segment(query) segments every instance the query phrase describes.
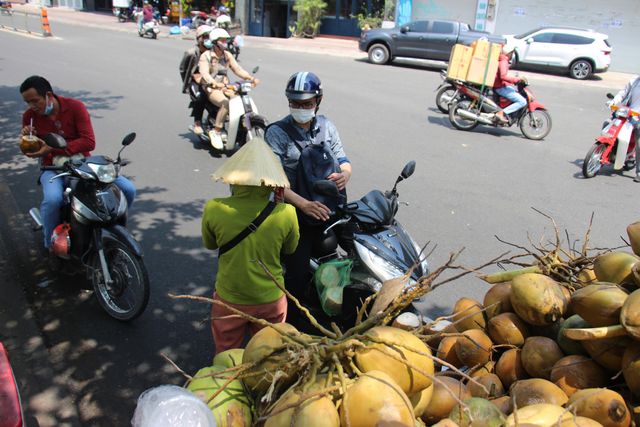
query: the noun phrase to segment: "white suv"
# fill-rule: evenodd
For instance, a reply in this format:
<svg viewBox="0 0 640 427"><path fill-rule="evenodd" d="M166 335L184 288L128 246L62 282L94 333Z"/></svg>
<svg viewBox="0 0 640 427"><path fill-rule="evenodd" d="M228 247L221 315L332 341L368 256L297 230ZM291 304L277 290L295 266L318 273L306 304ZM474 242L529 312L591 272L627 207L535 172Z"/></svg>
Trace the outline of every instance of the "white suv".
<svg viewBox="0 0 640 427"><path fill-rule="evenodd" d="M561 68L567 71L572 78L579 79L585 79L589 77L595 72L603 72L607 70L611 61L611 53L612 49L608 41L607 35L590 30L561 27L541 27L519 35L506 35L507 44L515 46L515 52L511 63L525 66L545 68Z"/></svg>

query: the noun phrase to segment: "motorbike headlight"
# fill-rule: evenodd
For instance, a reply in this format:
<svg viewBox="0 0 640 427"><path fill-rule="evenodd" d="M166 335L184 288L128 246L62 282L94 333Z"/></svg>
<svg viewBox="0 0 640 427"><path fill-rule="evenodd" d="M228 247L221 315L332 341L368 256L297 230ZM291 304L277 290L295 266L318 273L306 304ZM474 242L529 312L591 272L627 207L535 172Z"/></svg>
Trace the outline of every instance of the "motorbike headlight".
<svg viewBox="0 0 640 427"><path fill-rule="evenodd" d="M621 107L615 112L615 116L624 118L628 117L629 113L629 108L627 107Z"/></svg>
<svg viewBox="0 0 640 427"><path fill-rule="evenodd" d="M242 91L247 92L251 90L252 88L252 83L248 82L243 82L241 85L241 87Z"/></svg>
<svg viewBox="0 0 640 427"><path fill-rule="evenodd" d="M100 182L105 183L110 183L114 181L117 177L117 173L115 165L112 163L101 165L90 163L88 165L90 169L94 172Z"/></svg>
<svg viewBox="0 0 640 427"><path fill-rule="evenodd" d="M373 273L376 278L380 280L380 283L376 283L374 286L376 293L381 289L382 282L398 277L402 276L406 273L383 258L377 255L359 243L358 242L354 242L355 247L361 259L369 270Z"/></svg>

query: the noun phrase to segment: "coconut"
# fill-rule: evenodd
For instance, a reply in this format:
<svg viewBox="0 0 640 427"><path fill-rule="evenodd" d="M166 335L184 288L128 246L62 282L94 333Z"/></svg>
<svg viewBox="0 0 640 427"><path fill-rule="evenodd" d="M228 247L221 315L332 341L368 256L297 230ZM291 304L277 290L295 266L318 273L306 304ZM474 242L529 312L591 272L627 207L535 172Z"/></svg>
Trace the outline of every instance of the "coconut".
<svg viewBox="0 0 640 427"><path fill-rule="evenodd" d="M458 403L456 398L463 401L471 397L464 384L455 378L444 376L437 376L434 382L434 388L432 397L427 407L422 415L422 420L431 425L447 417L450 412Z"/></svg>
<svg viewBox="0 0 640 427"><path fill-rule="evenodd" d="M527 325L515 313L505 312L492 317L487 324L487 330L492 341L496 344L510 344L519 347L523 345L525 340L529 336Z"/></svg>
<svg viewBox="0 0 640 427"><path fill-rule="evenodd" d="M596 421L589 418L578 416L573 416L570 418L563 417L563 421L561 422L560 427L602 427L602 424Z"/></svg>
<svg viewBox="0 0 640 427"><path fill-rule="evenodd" d="M521 357L521 349L513 348L515 349L510 349L503 353L498 360L495 366L495 372L500 379L505 389L508 389L514 382L528 377L528 375L522 364Z"/></svg>
<svg viewBox="0 0 640 427"><path fill-rule="evenodd" d="M626 427L630 425L631 419L630 413L621 395L611 390L604 388L591 388L578 391L572 395L567 404L566 407L577 415L593 419L606 427Z"/></svg>
<svg viewBox="0 0 640 427"><path fill-rule="evenodd" d="M605 387L607 383L608 377L603 368L591 359L581 355L571 355L562 358L556 362L551 371L550 381L554 383L559 387L570 397L579 389Z"/></svg>
<svg viewBox="0 0 640 427"><path fill-rule="evenodd" d="M457 330L461 332L472 329L484 329L486 324L482 304L473 299L467 298L460 298L454 305L452 316L452 320L455 325Z"/></svg>
<svg viewBox="0 0 640 427"><path fill-rule="evenodd" d="M460 427L455 422L448 418L445 418L434 424L430 427ZM401 427L399 426L392 426L395 427Z"/></svg>
<svg viewBox="0 0 640 427"><path fill-rule="evenodd" d="M454 324L446 320L439 320L441 321L434 322L424 326L423 329L425 335L424 340L428 343L430 347L437 348L441 340L445 338L445 334L454 334L458 332Z"/></svg>
<svg viewBox="0 0 640 427"><path fill-rule="evenodd" d="M461 362L468 367L479 365L483 365L489 361L493 344L490 338L480 329L470 329L463 332L461 336L456 340L455 347L456 354Z"/></svg>
<svg viewBox="0 0 640 427"><path fill-rule="evenodd" d="M460 405L456 405L449 415L448 418L455 422L461 427L475 426L494 427L499 427L505 424L506 416L494 405L488 400L481 398L473 397L463 401L464 407Z"/></svg>
<svg viewBox="0 0 640 427"><path fill-rule="evenodd" d="M576 276L577 282L582 285L587 285L592 283L596 281L597 279L594 270L591 268L582 268L584 269L580 270Z"/></svg>
<svg viewBox="0 0 640 427"><path fill-rule="evenodd" d="M429 347L415 335L407 331L387 326L378 326L366 331L365 336L371 338L373 342L368 343L366 347L357 350L355 360L358 367L361 371L366 372L374 370L381 371L392 377L405 393L410 394L416 393L431 385L432 381L430 377L434 374L434 364ZM407 363L397 360L398 358L405 359Z"/></svg>
<svg viewBox="0 0 640 427"><path fill-rule="evenodd" d="M632 292L625 301L622 307L620 315L620 322L624 327L629 335L630 335L637 340L640 340L640 289L639 289Z"/></svg>
<svg viewBox="0 0 640 427"><path fill-rule="evenodd" d="M228 368L242 364L244 349L230 349L217 354L213 360L213 365L223 366Z"/></svg>
<svg viewBox="0 0 640 427"><path fill-rule="evenodd" d="M506 427L529 426L534 427L551 427L557 424L559 420L571 417L571 414L565 411L565 409L558 405L543 403L526 406L523 408L519 408L513 413L507 417L506 423Z"/></svg>
<svg viewBox="0 0 640 427"><path fill-rule="evenodd" d="M287 333L301 336L294 326L286 323L279 323L259 330L249 341L246 346L243 354L242 363L260 363L249 372L257 375L253 375L243 378L244 383L250 391L260 394L266 391L271 384L271 381L276 373L275 371L279 369L278 375L283 384L290 383L293 379L287 371L281 369L287 365L283 362L288 356L285 350L283 351L289 340L283 333Z"/></svg>
<svg viewBox="0 0 640 427"><path fill-rule="evenodd" d="M459 337L452 336L450 337L446 337L440 341L437 352L437 358L441 359L458 368L463 366L463 364L458 357L455 350L455 344L458 338Z"/></svg>
<svg viewBox="0 0 640 427"><path fill-rule="evenodd" d="M564 353L568 355L587 355L586 351L580 341L576 341L565 336L563 332L565 329L582 328L588 328L592 326L578 315L574 314L564 321L557 335L556 342Z"/></svg>
<svg viewBox="0 0 640 427"><path fill-rule="evenodd" d="M431 399L433 395L434 385L432 384L420 392L409 396L409 398L413 407L415 417L419 417L423 414Z"/></svg>
<svg viewBox="0 0 640 427"><path fill-rule="evenodd" d="M566 300L560 285L549 277L541 274L533 273L525 273L514 278L512 282L510 300L514 310L519 317L526 322L533 325L543 326L552 324L562 317L565 308Z"/></svg>
<svg viewBox="0 0 640 427"><path fill-rule="evenodd" d="M494 404L503 414L508 415L510 414L511 410L510 411L511 405L511 397L507 395L503 396L493 399L490 400L492 404Z"/></svg>
<svg viewBox="0 0 640 427"><path fill-rule="evenodd" d="M407 396L393 379L385 373L380 371L370 371L361 375L344 393L339 413L341 425L355 427L368 427L378 425L378 423L396 423L400 425L413 426L414 422L413 408ZM315 414L320 420L324 419L324 414Z"/></svg>
<svg viewBox="0 0 640 427"><path fill-rule="evenodd" d="M624 252L611 252L597 256L594 262L594 272L599 282L608 282L618 284L624 284L628 282L633 282L632 268L634 264L640 260L638 257L632 254Z"/></svg>
<svg viewBox="0 0 640 427"><path fill-rule="evenodd" d="M251 401L246 395L241 381L237 380L232 381L213 399L210 398L225 385L230 374L214 378L213 375L226 369L224 366L213 366L200 369L186 387L190 391L206 403L213 413L215 419L218 426L224 427L229 426L250 426L252 422Z"/></svg>
<svg viewBox="0 0 640 427"><path fill-rule="evenodd" d="M473 378L481 376L492 373L494 373L495 363L494 361L490 361L485 364L481 366L473 368L468 372L469 376L473 377Z"/></svg>
<svg viewBox="0 0 640 427"><path fill-rule="evenodd" d="M630 390L636 397L640 397L640 342L634 342L624 351L622 362L622 370L625 381Z"/></svg>
<svg viewBox="0 0 640 427"><path fill-rule="evenodd" d="M485 308L485 316L489 319L501 313L509 312L513 311L510 300L511 282L502 282L494 285L487 291L484 297L483 304Z"/></svg>
<svg viewBox="0 0 640 427"><path fill-rule="evenodd" d="M562 406L569 400L563 390L553 383L547 380L540 378L530 378L532 379L519 380L512 385L509 392L515 403L515 407L519 408L540 403L547 403Z"/></svg>
<svg viewBox="0 0 640 427"><path fill-rule="evenodd" d="M640 256L640 222L635 222L627 226L626 230L628 235L631 247L635 255Z"/></svg>
<svg viewBox="0 0 640 427"><path fill-rule="evenodd" d="M496 374L488 374L473 378L475 382L470 380L467 384L467 389L473 397L477 397L485 399L492 399L504 395L504 388L499 378Z"/></svg>
<svg viewBox="0 0 640 427"><path fill-rule="evenodd" d="M284 394L276 404L271 412L276 414L267 418L264 427L340 427L340 417L336 408L331 399L325 396L316 396L302 401L302 392L297 390L295 391L290 390ZM280 410L289 405L297 405L290 408L278 413Z"/></svg>
<svg viewBox="0 0 640 427"><path fill-rule="evenodd" d="M609 371L614 372L619 372L622 368L622 358L625 351L632 341L629 337L616 337L614 338L609 338L593 340L582 341L582 345L590 356L599 364Z"/></svg>
<svg viewBox="0 0 640 427"><path fill-rule="evenodd" d="M20 142L19 147L23 154L34 153L40 150L44 144L42 140L34 135L23 135Z"/></svg>
<svg viewBox="0 0 640 427"><path fill-rule="evenodd" d="M530 376L540 378L549 379L552 368L556 362L564 356L558 344L552 339L545 337L536 336L527 338L522 349L521 357L523 366Z"/></svg>
<svg viewBox="0 0 640 427"><path fill-rule="evenodd" d="M627 298L628 294L615 284L598 283L589 285L577 290L572 294L570 303L572 311L577 314L594 327L615 325L619 323L620 319L620 313L624 302Z"/></svg>

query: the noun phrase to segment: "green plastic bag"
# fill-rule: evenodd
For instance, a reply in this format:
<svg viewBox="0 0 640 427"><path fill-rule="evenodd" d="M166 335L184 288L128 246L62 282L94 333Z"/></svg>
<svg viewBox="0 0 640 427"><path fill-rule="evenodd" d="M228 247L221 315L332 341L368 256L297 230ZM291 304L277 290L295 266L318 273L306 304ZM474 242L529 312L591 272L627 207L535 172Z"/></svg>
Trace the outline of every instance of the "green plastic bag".
<svg viewBox="0 0 640 427"><path fill-rule="evenodd" d="M335 316L341 313L343 292L344 287L350 284L350 275L353 265L353 261L349 259L334 260L321 264L314 274L314 283L320 299L321 305L325 313L331 316Z"/></svg>

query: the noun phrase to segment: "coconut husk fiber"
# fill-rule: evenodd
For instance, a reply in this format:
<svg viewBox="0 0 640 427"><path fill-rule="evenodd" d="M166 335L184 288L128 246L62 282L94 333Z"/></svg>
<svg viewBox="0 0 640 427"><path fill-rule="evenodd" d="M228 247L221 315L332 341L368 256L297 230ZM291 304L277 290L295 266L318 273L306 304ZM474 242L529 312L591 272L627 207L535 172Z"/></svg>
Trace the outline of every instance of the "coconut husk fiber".
<svg viewBox="0 0 640 427"><path fill-rule="evenodd" d="M213 180L221 180L227 184L257 186L280 187L290 188L290 184L284 171L280 161L263 138L257 137L252 139L242 147L217 170L212 175Z"/></svg>

